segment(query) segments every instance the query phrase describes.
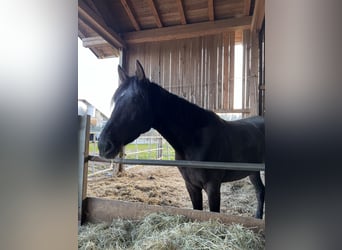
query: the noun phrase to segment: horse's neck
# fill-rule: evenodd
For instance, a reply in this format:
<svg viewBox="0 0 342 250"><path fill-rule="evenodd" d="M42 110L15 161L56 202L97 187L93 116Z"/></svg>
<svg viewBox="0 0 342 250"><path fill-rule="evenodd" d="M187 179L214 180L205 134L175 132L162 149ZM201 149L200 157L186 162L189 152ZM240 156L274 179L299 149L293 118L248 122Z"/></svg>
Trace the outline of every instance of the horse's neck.
<svg viewBox="0 0 342 250"><path fill-rule="evenodd" d="M186 153L187 148L193 143L192 138L193 134L207 123L208 119L206 119L207 111L204 110L180 98L163 90L161 90L154 104L155 110L155 121L153 126L171 145L178 153Z"/></svg>

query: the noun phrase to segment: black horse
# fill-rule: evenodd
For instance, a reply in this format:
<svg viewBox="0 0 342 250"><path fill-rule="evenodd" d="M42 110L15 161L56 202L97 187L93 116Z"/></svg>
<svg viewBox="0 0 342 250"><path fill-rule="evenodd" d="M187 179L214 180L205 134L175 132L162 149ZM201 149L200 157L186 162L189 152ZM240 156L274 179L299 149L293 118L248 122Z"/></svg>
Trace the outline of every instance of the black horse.
<svg viewBox="0 0 342 250"><path fill-rule="evenodd" d="M255 117L229 122L222 119L213 112L202 108L166 91L158 85L146 78L141 64L137 61L136 76L130 77L119 65L118 69L119 77L122 83L113 95L114 107L111 116L100 136L98 147L101 155L106 158L114 158L119 152L123 146L133 141L141 134L152 128L156 129L172 146L176 153L176 159L181 160L260 163L264 162L264 150L265 146L264 133L264 121L262 117ZM265 188L261 180L259 171L240 171L178 167L185 181L194 209L203 210L202 189L207 192L210 211L220 212L220 183L238 180L248 176L255 188L258 204L256 218L262 218Z"/></svg>

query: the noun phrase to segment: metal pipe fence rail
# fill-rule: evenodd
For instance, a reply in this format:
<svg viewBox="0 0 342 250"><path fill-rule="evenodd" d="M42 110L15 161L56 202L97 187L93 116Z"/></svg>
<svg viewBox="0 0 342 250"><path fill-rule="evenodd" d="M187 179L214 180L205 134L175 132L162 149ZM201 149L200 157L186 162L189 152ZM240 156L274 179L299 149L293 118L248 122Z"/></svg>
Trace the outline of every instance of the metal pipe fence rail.
<svg viewBox="0 0 342 250"><path fill-rule="evenodd" d="M265 171L265 163L251 163L229 162L220 162L198 161L172 160L144 160L115 158L113 159L105 159L98 156L89 155L86 160L93 161L111 163L119 163L129 165L143 165L166 166L186 167L195 168L208 168L228 170L257 171Z"/></svg>

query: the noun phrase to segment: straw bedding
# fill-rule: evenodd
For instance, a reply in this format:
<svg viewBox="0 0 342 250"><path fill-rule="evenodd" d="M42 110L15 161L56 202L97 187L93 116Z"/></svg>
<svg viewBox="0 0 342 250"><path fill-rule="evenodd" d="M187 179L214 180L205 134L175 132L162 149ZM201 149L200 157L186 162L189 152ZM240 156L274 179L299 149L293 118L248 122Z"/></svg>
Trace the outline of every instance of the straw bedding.
<svg viewBox="0 0 342 250"><path fill-rule="evenodd" d="M204 222L192 221L186 217L181 215L170 215L163 213L155 213L147 216L142 221L136 221L119 219L113 220L112 224L88 224L80 227L79 232L78 245L79 249L85 249L89 250L98 249L129 249L133 250L148 249L155 250L192 249L210 249L214 250L231 249L254 249L252 250L264 249L265 241L262 232L259 234L238 224L228 225L223 224L217 221L208 221Z"/></svg>

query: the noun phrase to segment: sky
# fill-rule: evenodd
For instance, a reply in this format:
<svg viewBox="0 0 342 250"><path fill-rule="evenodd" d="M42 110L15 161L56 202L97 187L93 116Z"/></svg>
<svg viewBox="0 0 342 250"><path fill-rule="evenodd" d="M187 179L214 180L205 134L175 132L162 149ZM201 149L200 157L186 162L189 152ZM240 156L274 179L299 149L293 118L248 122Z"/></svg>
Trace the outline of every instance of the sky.
<svg viewBox="0 0 342 250"><path fill-rule="evenodd" d="M119 62L119 58L99 59L94 55L90 49L84 48L80 39L78 39L78 98L87 100L89 102L102 112L108 116L110 116L110 101L117 87L118 83L118 78L117 69Z"/></svg>

